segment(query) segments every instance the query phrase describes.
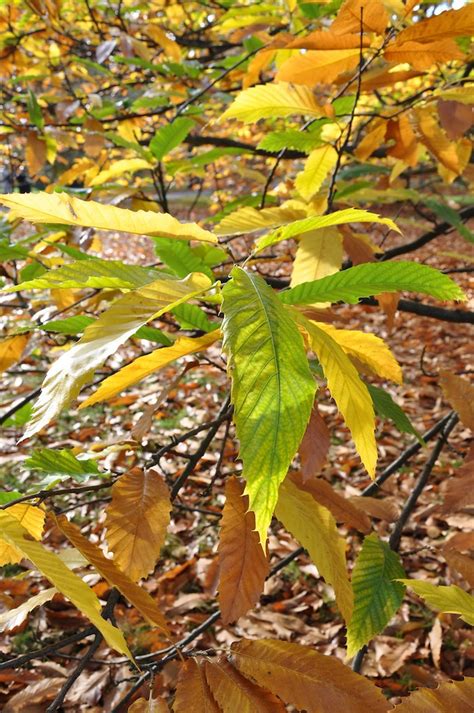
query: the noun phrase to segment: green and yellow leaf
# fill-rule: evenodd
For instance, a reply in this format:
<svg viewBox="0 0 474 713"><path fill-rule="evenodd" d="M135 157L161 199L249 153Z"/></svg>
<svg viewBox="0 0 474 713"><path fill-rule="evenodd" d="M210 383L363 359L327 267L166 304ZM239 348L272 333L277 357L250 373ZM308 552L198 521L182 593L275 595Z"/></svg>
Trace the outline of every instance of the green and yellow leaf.
<svg viewBox="0 0 474 713"><path fill-rule="evenodd" d="M438 586L426 581L414 579L400 579L401 582L411 589L419 596L423 598L429 606L442 612L458 614L462 620L474 626L474 597L455 585L443 586Z"/></svg>
<svg viewBox="0 0 474 713"><path fill-rule="evenodd" d="M221 117L220 121L233 118L238 119L247 123L257 121L263 118L285 117L296 114L317 117L326 116L326 110L317 103L312 91L305 87L295 86L286 82L268 84L255 86L242 91Z"/></svg>
<svg viewBox="0 0 474 713"><path fill-rule="evenodd" d="M306 160L304 168L298 175L295 182L295 187L303 198L308 201L319 191L324 181L335 166L338 159L338 153L329 143L314 149Z"/></svg>

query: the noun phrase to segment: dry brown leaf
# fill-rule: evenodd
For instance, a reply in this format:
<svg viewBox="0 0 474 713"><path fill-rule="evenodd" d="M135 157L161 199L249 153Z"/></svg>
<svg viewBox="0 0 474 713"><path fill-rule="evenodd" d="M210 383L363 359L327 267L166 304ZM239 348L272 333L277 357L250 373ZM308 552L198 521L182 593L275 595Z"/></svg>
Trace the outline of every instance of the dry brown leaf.
<svg viewBox="0 0 474 713"><path fill-rule="evenodd" d="M436 617L434 620L433 625L428 636L433 662L436 668L440 670L440 659L442 643L442 630L441 623L439 617Z"/></svg>
<svg viewBox="0 0 474 713"><path fill-rule="evenodd" d="M224 713L285 713L285 706L269 691L260 688L242 675L223 657L220 657L214 661L206 661L204 666L206 679L214 697Z"/></svg>
<svg viewBox="0 0 474 713"><path fill-rule="evenodd" d="M423 688L416 691L406 698L402 703L395 707L394 713L472 713L473 709L474 691L474 678L466 678L462 681L442 683L437 689Z"/></svg>
<svg viewBox="0 0 474 713"><path fill-rule="evenodd" d="M330 443L330 434L325 422L315 405L312 410L309 422L303 438L298 450L301 460L301 473L304 481L312 478L320 472L326 461Z"/></svg>
<svg viewBox="0 0 474 713"><path fill-rule="evenodd" d="M474 461L467 456L462 466L456 470L455 475L446 480L443 484L444 496L444 502L441 511L444 513L449 513L458 512L470 507L474 506Z"/></svg>
<svg viewBox="0 0 474 713"><path fill-rule="evenodd" d="M50 678L44 678L37 682L30 684L10 698L3 708L3 713L36 713L36 711L44 711L47 703L51 702L55 697L63 685L65 681L63 677L54 677Z"/></svg>
<svg viewBox="0 0 474 713"><path fill-rule="evenodd" d="M474 431L474 387L467 379L444 370L441 370L439 382L446 400L450 403L457 412L461 420L466 427Z"/></svg>
<svg viewBox="0 0 474 713"><path fill-rule="evenodd" d="M90 117L86 119L83 125L85 130L84 135L84 146L85 154L89 157L98 157L105 145L106 140L104 134L104 128L100 121Z"/></svg>
<svg viewBox="0 0 474 713"><path fill-rule="evenodd" d="M355 713L386 713L391 707L380 690L363 677L353 672L339 660L316 652L311 648L297 644L267 639L257 641L243 640L232 646L232 661L241 672L282 699L286 705L291 704L310 713L338 713L344 711Z"/></svg>
<svg viewBox="0 0 474 713"><path fill-rule="evenodd" d="M188 659L181 667L177 684L175 700L173 706L174 713L190 713L194 711L201 713L221 713L221 710L214 699L207 683L203 668L200 660L194 659Z"/></svg>
<svg viewBox="0 0 474 713"><path fill-rule="evenodd" d="M36 176L45 164L47 156L47 148L46 143L43 138L39 136L35 131L29 131L27 134L27 140L25 150L25 157L29 172L30 172L31 176Z"/></svg>
<svg viewBox="0 0 474 713"><path fill-rule="evenodd" d="M377 245L371 241L369 237L363 234L356 234L347 226L342 226L341 231L343 234L343 245L346 252L354 265L375 261L375 254L380 251Z"/></svg>
<svg viewBox="0 0 474 713"><path fill-rule="evenodd" d="M101 549L82 534L77 526L67 520L66 516L62 515L54 519L57 525L67 538L108 582L119 590L124 597L137 609L148 622L162 630L164 634L168 636L167 624L155 601L147 591L140 587L121 571L113 561L106 558Z"/></svg>
<svg viewBox="0 0 474 713"><path fill-rule="evenodd" d="M393 141L394 145L387 149L387 155L403 160L403 162L412 167L415 166L418 160L418 142L417 137L411 125L409 117L406 113L400 116L396 119L391 119L388 123L386 137L387 142Z"/></svg>
<svg viewBox="0 0 474 713"><path fill-rule="evenodd" d="M112 487L112 502L107 506L106 517L107 539L110 550L114 553L114 563L134 581L147 576L154 568L159 557L169 523L171 507L168 487L158 472L153 469L146 471L137 468L122 476Z"/></svg>
<svg viewBox="0 0 474 713"><path fill-rule="evenodd" d="M365 534L370 532L371 528L370 520L364 512L357 507L354 501L350 501L333 489L331 485L325 480L321 478L313 479L309 481L305 482L300 474L295 473L289 476L294 481L298 488L311 494L318 502L329 510L338 522L342 522L349 526L354 528Z"/></svg>
<svg viewBox="0 0 474 713"><path fill-rule="evenodd" d="M225 490L226 500L223 512L219 545L219 603L224 625L236 620L256 604L262 591L269 567L267 559L260 544L258 535L255 531L255 520L252 512L248 512L248 497L243 495L243 487L237 477L232 477L227 480Z"/></svg>
<svg viewBox="0 0 474 713"><path fill-rule="evenodd" d="M161 698L152 698L151 695L148 699L142 698L136 700L128 709L128 713L169 713L170 709L166 701Z"/></svg>
<svg viewBox="0 0 474 713"><path fill-rule="evenodd" d="M390 522L395 522L399 516L399 510L395 502L387 499L381 500L376 498L370 497L351 496L348 499L359 508L372 517Z"/></svg>
<svg viewBox="0 0 474 713"><path fill-rule="evenodd" d="M413 41L402 42L396 41L388 46L384 53L384 58L389 62L393 64L401 64L408 63L416 70L420 71L428 69L434 65L464 58L463 52L461 52L454 39L447 38L441 41L435 41L431 43L424 43Z"/></svg>
<svg viewBox="0 0 474 713"><path fill-rule="evenodd" d="M387 317L387 328L390 333L393 329L395 316L397 310L400 297L400 293L396 292L392 293L381 293L376 296L380 306Z"/></svg>
<svg viewBox="0 0 474 713"><path fill-rule="evenodd" d="M443 549L443 554L450 568L461 575L472 588L474 588L474 559L470 556L466 554L463 554L453 549Z"/></svg>
<svg viewBox="0 0 474 713"><path fill-rule="evenodd" d="M440 123L450 140L455 140L463 136L465 132L469 130L474 123L474 106L457 101L445 100L439 100L437 106Z"/></svg>

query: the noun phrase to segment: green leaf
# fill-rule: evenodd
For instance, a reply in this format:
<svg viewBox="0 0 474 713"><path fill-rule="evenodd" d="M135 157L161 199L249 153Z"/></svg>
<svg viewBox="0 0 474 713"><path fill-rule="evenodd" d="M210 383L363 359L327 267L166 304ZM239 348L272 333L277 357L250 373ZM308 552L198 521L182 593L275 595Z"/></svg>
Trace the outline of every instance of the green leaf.
<svg viewBox="0 0 474 713"><path fill-rule="evenodd" d="M36 403L33 416L25 432L24 438L28 438L43 428L66 406L75 398L84 384L92 378L94 371L143 325L181 303L208 290L212 282L204 275L196 273L181 281L170 278L162 278L128 293L119 298L92 324L87 327L81 339L52 364L44 380L40 396Z"/></svg>
<svg viewBox="0 0 474 713"><path fill-rule="evenodd" d="M321 136L322 129L324 125L331 123L331 119L320 119L315 122L315 126L311 127L311 130L304 132L296 130L290 130L275 132L269 132L259 143L257 148L276 153L284 149L290 149L309 153L315 148L322 143Z"/></svg>
<svg viewBox="0 0 474 713"><path fill-rule="evenodd" d="M256 528L263 546L278 497L278 490L304 434L310 415L316 387L309 368L303 341L294 320L282 306L274 292L261 277L236 267L231 272L232 279L223 287L223 320L224 347L229 359L229 368L232 379L232 401L234 405L234 419L240 444L240 456L243 462L243 476L246 481L246 493L249 497L249 509L255 512Z"/></svg>
<svg viewBox="0 0 474 713"><path fill-rule="evenodd" d="M460 287L446 275L426 265L412 262L383 262L379 263L365 263L339 272L316 281L303 283L279 294L283 304L310 304L323 301L344 301L351 304L357 303L359 298L372 296L383 292L414 291L444 300L465 300L466 298Z"/></svg>
<svg viewBox="0 0 474 713"><path fill-rule="evenodd" d="M164 238L154 238L155 251L161 261L171 269L176 276L181 278L193 272L202 272L213 280L213 275L212 271L205 262L198 257L190 247L188 243Z"/></svg>
<svg viewBox="0 0 474 713"><path fill-rule="evenodd" d="M467 624L474 625L474 597L470 595L459 587L455 585L445 586L437 586L426 581L410 579L399 579L402 583L411 588L414 592L425 600L429 606L446 613L451 613L458 614Z"/></svg>
<svg viewBox="0 0 474 713"><path fill-rule="evenodd" d="M110 647L133 660L121 631L102 618L100 602L91 588L79 577L69 570L59 557L44 547L41 543L34 540L26 529L20 524L19 520L9 515L7 511L0 511L0 533L3 540L13 547L17 548L26 558L30 560L41 573L90 620L93 625L99 630Z"/></svg>
<svg viewBox="0 0 474 713"><path fill-rule="evenodd" d="M160 161L172 150L182 143L195 124L192 119L180 117L174 120L173 122L162 127L156 132L150 143L150 149L157 160Z"/></svg>
<svg viewBox="0 0 474 713"><path fill-rule="evenodd" d="M404 573L398 555L389 548L388 544L380 540L376 534L371 534L364 539L363 545L355 564L352 576L352 584L354 596L354 608L353 615L347 630L347 652L348 658L354 656L358 650L384 629L403 601L404 586L395 580L401 578Z"/></svg>
<svg viewBox="0 0 474 713"><path fill-rule="evenodd" d="M326 215L320 216L313 216L294 221L293 223L270 233L260 238L256 242L256 253L280 241L299 236L305 233L316 229L355 222L373 222L386 225L397 232L401 232L396 225L391 219L382 217L374 213L360 209L349 208Z"/></svg>
<svg viewBox="0 0 474 713"><path fill-rule="evenodd" d="M41 276L4 289L3 292L9 293L21 290L40 289L77 288L94 288L131 289L145 285L158 278L160 273L156 270L135 265L126 265L120 261L110 261L96 258L92 260L80 260L43 273Z"/></svg>
<svg viewBox="0 0 474 713"><path fill-rule="evenodd" d="M29 89L28 93L27 106L30 120L41 132L44 127L44 120L41 109L33 92Z"/></svg>
<svg viewBox="0 0 474 713"><path fill-rule="evenodd" d="M449 223L469 242L474 243L474 233L464 224L455 210L448 206L432 198L428 198L423 200L426 206L427 206L443 220Z"/></svg>
<svg viewBox="0 0 474 713"><path fill-rule="evenodd" d="M43 471L52 474L64 474L76 479L80 480L89 475L102 475L97 466L96 462L92 460L79 460L70 450L64 449L59 450L44 448L34 450L32 456L24 461L24 466L31 469Z"/></svg>
<svg viewBox="0 0 474 713"><path fill-rule="evenodd" d="M393 399L391 395L386 391L370 384L366 384L373 402L376 411L379 416L383 418L390 419L401 432L407 433L415 436L421 445L425 446L426 444L419 433L414 427L407 415Z"/></svg>
<svg viewBox="0 0 474 713"><path fill-rule="evenodd" d="M209 320L207 314L199 306L187 303L184 303L172 310L182 329L198 329L204 332L210 332L220 327L220 322L213 322Z"/></svg>
<svg viewBox="0 0 474 713"><path fill-rule="evenodd" d="M20 408L2 424L4 428L12 427L17 427L25 425L31 417L33 406L31 402L28 402Z"/></svg>
<svg viewBox="0 0 474 713"><path fill-rule="evenodd" d="M88 326L96 321L95 318L84 315L77 315L61 320L53 320L41 325L41 329L45 331L73 336L82 333ZM168 346L173 343L165 333L155 327L143 326L132 336L135 338L144 339Z"/></svg>

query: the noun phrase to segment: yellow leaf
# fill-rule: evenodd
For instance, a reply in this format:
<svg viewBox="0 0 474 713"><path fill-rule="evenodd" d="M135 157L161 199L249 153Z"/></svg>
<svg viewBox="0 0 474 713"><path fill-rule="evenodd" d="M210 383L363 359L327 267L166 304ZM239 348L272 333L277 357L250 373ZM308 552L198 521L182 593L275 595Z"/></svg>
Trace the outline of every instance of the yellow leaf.
<svg viewBox="0 0 474 713"><path fill-rule="evenodd" d="M41 394L35 405L34 412L23 437L28 438L48 424L66 406L76 397L82 387L92 376L97 367L142 326L152 319L208 289L211 285L209 278L200 273L193 273L183 280L168 279L162 278L128 293L121 297L93 323L86 328L82 337L76 344L52 364L43 382Z"/></svg>
<svg viewBox="0 0 474 713"><path fill-rule="evenodd" d="M45 513L42 509L29 504L19 503L8 508L8 514L17 520L28 533L37 540L41 539L44 525ZM15 564L21 561L23 554L18 548L4 540L0 538L0 566L8 564Z"/></svg>
<svg viewBox="0 0 474 713"><path fill-rule="evenodd" d="M95 544L82 535L79 528L67 520L66 515L62 515L54 519L57 525L68 539L110 585L117 588L121 593L143 616L149 623L157 627L168 637L168 630L166 622L151 595L144 589L140 587L118 568L112 560L106 558L101 549Z"/></svg>
<svg viewBox="0 0 474 713"><path fill-rule="evenodd" d="M437 586L427 581L415 579L400 579L406 586L411 588L416 594L424 599L430 607L446 613L451 613L458 614L467 624L474 625L474 597L456 585L444 586Z"/></svg>
<svg viewBox="0 0 474 713"><path fill-rule="evenodd" d="M31 611L37 607L51 600L57 592L57 588L53 587L44 590L31 597L15 608L8 610L0 614L0 632L11 630L21 625L26 619Z"/></svg>
<svg viewBox="0 0 474 713"><path fill-rule="evenodd" d="M288 475L281 485L275 514L285 527L300 543L306 549L321 575L334 589L337 604L346 622L349 622L352 614L353 600L352 591L348 576L345 552L345 542L338 532L334 518L327 508L319 504L308 490L299 487L297 479Z"/></svg>
<svg viewBox="0 0 474 713"><path fill-rule="evenodd" d="M401 385L403 379L401 368L385 341L373 334L357 330L337 329L331 325L317 322L316 326L331 336L342 348L346 354L355 360L357 366L365 367L369 372L386 379L391 380Z"/></svg>
<svg viewBox="0 0 474 713"><path fill-rule="evenodd" d="M153 570L160 555L160 551L164 541L170 517L171 505L168 487L158 472L153 469L146 471L135 468L130 472L122 475L112 488L112 500L106 510L106 518L107 540L109 548L114 554L114 562L134 582L149 575Z"/></svg>
<svg viewBox="0 0 474 713"><path fill-rule="evenodd" d="M396 64L408 63L416 70L425 70L430 68L436 64L445 63L454 60L462 60L465 56L456 44L455 40L449 38L430 43L426 43L414 41L409 41L403 42L397 41L388 45L384 53L384 57L388 62Z"/></svg>
<svg viewBox="0 0 474 713"><path fill-rule="evenodd" d="M455 143L449 141L445 134L440 127L435 117L430 108L419 109L415 112L418 128L421 134L421 141L436 158L449 170L459 175L462 171L456 145Z"/></svg>
<svg viewBox="0 0 474 713"><path fill-rule="evenodd" d="M458 413L461 420L467 428L474 430L474 387L468 379L455 375L443 369L440 373L440 384L446 399Z"/></svg>
<svg viewBox="0 0 474 713"><path fill-rule="evenodd" d="M301 283L316 280L336 272L340 269L342 261L342 238L336 227L328 227L306 233L299 239L291 276L291 287Z"/></svg>
<svg viewBox="0 0 474 713"><path fill-rule="evenodd" d="M330 27L332 31L343 35L347 33L360 33L361 29L365 32L373 32L380 35L384 34L389 18L384 6L379 0L345 0L338 12L336 18Z"/></svg>
<svg viewBox="0 0 474 713"><path fill-rule="evenodd" d="M415 23L410 27L399 33L397 39L397 43L401 43L413 40L417 42L433 42L447 38L462 36L470 36L474 34L474 13L471 4L457 10L450 10Z"/></svg>
<svg viewBox="0 0 474 713"><path fill-rule="evenodd" d="M170 38L164 29L156 25L150 24L145 29L145 33L164 50L165 54L171 57L176 62L181 62L182 58L180 48L176 41Z"/></svg>
<svg viewBox="0 0 474 713"><path fill-rule="evenodd" d="M174 713L190 713L192 710L201 713L221 713L221 710L215 701L211 693L205 677L204 670L200 660L193 658L189 658L181 665L173 708Z"/></svg>
<svg viewBox="0 0 474 713"><path fill-rule="evenodd" d="M212 243L216 242L215 235L193 223L182 224L168 213L157 213L150 211L133 211L99 203L94 201L84 201L64 193L52 193L39 192L28 194L10 194L0 195L0 203L10 208L10 216L24 219L34 223L44 223L73 225L98 229L128 232L133 234L150 235L187 240L193 239Z"/></svg>
<svg viewBox="0 0 474 713"><path fill-rule="evenodd" d="M102 184L110 180L121 176L128 172L129 173L147 169L152 170L153 166L143 159L135 158L137 159L127 159L115 161L108 169L101 171L89 182L89 186L92 187Z"/></svg>
<svg viewBox="0 0 474 713"><path fill-rule="evenodd" d="M285 82L280 82L263 85L258 85L240 92L232 104L221 117L220 120L235 118L247 123L257 121L263 118L287 117L293 114L298 114L316 117L325 116L326 112L324 108L318 105L312 91L306 88L297 87Z"/></svg>
<svg viewBox="0 0 474 713"><path fill-rule="evenodd" d="M255 605L260 597L269 568L267 559L260 544L258 535L255 531L255 521L254 514L248 510L248 498L242 494L244 489L236 477L231 477L226 482L225 494L226 499L222 517L219 544L219 604L224 625L235 621Z"/></svg>
<svg viewBox="0 0 474 713"><path fill-rule="evenodd" d="M125 389L157 371L166 365L183 356L204 350L221 337L221 330L216 330L200 337L194 338L180 336L172 346L161 348L136 359L102 382L96 392L94 393L79 406L80 409L87 407L101 401L109 399Z"/></svg>
<svg viewBox="0 0 474 713"><path fill-rule="evenodd" d="M465 678L464 680L456 681L448 681L442 682L436 689L430 688L421 688L413 692L408 696L402 699L402 702L395 707L393 713L446 713L450 711L453 713L471 713L472 709L472 702L474 698L474 678Z"/></svg>
<svg viewBox="0 0 474 713"><path fill-rule="evenodd" d="M303 205L299 206L294 206L290 204L293 202L287 202L278 207L275 207L258 210L250 206L240 208L227 216L220 222L216 229L216 234L220 236L228 236L246 233L252 233L267 228L278 227L306 217L307 213Z"/></svg>
<svg viewBox="0 0 474 713"><path fill-rule="evenodd" d="M338 159L338 152L329 144L317 148L312 152L306 160L304 168L298 175L295 182L295 187L304 199L308 201L318 192L323 182L336 164Z"/></svg>
<svg viewBox="0 0 474 713"><path fill-rule="evenodd" d="M11 545L19 549L51 583L83 613L100 632L111 648L133 660L124 638L122 632L101 616L101 605L95 594L84 581L71 572L61 560L53 553L47 550L42 544L31 539L30 533L13 517L6 511L0 511L0 531L3 538Z"/></svg>
<svg viewBox="0 0 474 713"><path fill-rule="evenodd" d="M29 334L23 334L10 337L0 341L0 373L1 373L7 370L14 364L20 360L24 349L29 339Z"/></svg>
<svg viewBox="0 0 474 713"><path fill-rule="evenodd" d="M85 179L88 174L96 175L99 171L99 167L96 162L86 157L81 157L70 168L60 175L57 181L59 185L67 185L72 183L79 177Z"/></svg>
<svg viewBox="0 0 474 713"><path fill-rule="evenodd" d="M377 459L377 450L374 432L375 426L375 418L372 400L367 388L360 378L354 366L344 351L334 339L321 328L308 320L301 321L303 328L307 331L312 349L315 353L320 363L327 381L329 390L350 431L360 457L370 476L374 478Z"/></svg>
<svg viewBox="0 0 474 713"><path fill-rule="evenodd" d="M381 145L384 139L387 128L387 123L384 119L374 122L371 130L365 135L364 139L360 142L355 151L355 155L359 160L364 161Z"/></svg>
<svg viewBox="0 0 474 713"><path fill-rule="evenodd" d="M262 713L285 713L286 707L269 691L261 688L246 678L229 663L222 655L215 660L204 662L204 668L207 682L214 698L224 713Z"/></svg>
<svg viewBox="0 0 474 713"><path fill-rule="evenodd" d="M244 639L232 645L231 654L232 662L244 674L282 699L285 704L310 713L382 713L386 713L393 707L384 697L382 691L365 678L355 673L335 657L322 654L310 647L284 641L265 639L254 641Z"/></svg>
<svg viewBox="0 0 474 713"><path fill-rule="evenodd" d="M358 65L360 58L360 51L357 47L347 49L325 50L310 50L303 54L296 54L283 63L276 76L277 81L293 82L300 85L314 86L318 83L330 83L342 73L353 69Z"/></svg>

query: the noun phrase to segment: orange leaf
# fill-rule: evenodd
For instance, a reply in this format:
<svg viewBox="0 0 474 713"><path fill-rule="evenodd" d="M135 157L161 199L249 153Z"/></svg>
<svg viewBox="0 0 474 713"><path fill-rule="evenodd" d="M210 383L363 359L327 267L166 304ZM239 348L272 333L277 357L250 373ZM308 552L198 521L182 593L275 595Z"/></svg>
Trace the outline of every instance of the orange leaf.
<svg viewBox="0 0 474 713"><path fill-rule="evenodd" d="M448 38L430 43L424 43L410 40L405 42L396 41L388 46L384 53L384 57L388 62L397 64L408 63L416 70L421 70L428 69L438 63L442 63L454 60L459 60L463 59L465 55L461 51L453 39Z"/></svg>
<svg viewBox="0 0 474 713"><path fill-rule="evenodd" d="M232 646L232 661L241 672L282 699L286 705L291 704L310 713L341 713L345 711L352 713L385 713L392 708L380 690L363 677L353 672L339 660L316 652L312 648L293 643L267 639L256 641L243 640Z"/></svg>
<svg viewBox="0 0 474 713"><path fill-rule="evenodd" d="M17 362L20 360L24 349L29 339L29 335L25 334L12 336L0 341L0 373L4 372Z"/></svg>
<svg viewBox="0 0 474 713"><path fill-rule="evenodd" d="M440 373L440 384L446 399L454 408L457 412L461 420L466 427L474 431L474 387L467 379L453 374L443 369Z"/></svg>
<svg viewBox="0 0 474 713"><path fill-rule="evenodd" d="M312 86L318 83L330 83L340 74L356 67L360 58L360 51L357 47L348 49L326 50L309 50L304 54L294 55L283 63L276 76L277 81L285 81Z"/></svg>
<svg viewBox="0 0 474 713"><path fill-rule="evenodd" d="M385 137L387 126L387 122L384 120L379 120L373 123L373 127L365 136L356 149L355 154L358 159L364 161L381 145Z"/></svg>
<svg viewBox="0 0 474 713"><path fill-rule="evenodd" d="M66 516L62 515L54 519L57 525L67 538L108 582L119 590L124 597L138 610L149 623L158 627L168 636L168 631L166 622L155 602L148 592L137 585L122 572L118 568L112 560L107 559L99 547L82 535L78 527L67 520Z"/></svg>
<svg viewBox="0 0 474 713"><path fill-rule="evenodd" d="M336 520L356 529L365 534L371 531L371 524L369 519L366 514L355 505L354 501L350 501L333 489L327 481L322 478L314 478L308 482L304 482L300 474L295 473L289 476L300 489L311 494L317 502L327 508L333 515Z"/></svg>
<svg viewBox="0 0 474 713"><path fill-rule="evenodd" d="M353 497L348 498L357 508L363 511L372 517L390 522L394 522L398 519L400 514L398 508L394 502L383 498L383 500L371 497L351 496Z"/></svg>
<svg viewBox="0 0 474 713"><path fill-rule="evenodd" d="M299 453L301 460L301 472L303 482L307 481L320 472L326 461L330 443L330 434L328 429L324 420L314 405L307 428L299 448Z"/></svg>
<svg viewBox="0 0 474 713"><path fill-rule="evenodd" d="M156 470L143 471L137 468L122 476L112 487L112 502L108 505L106 519L107 539L110 550L114 553L114 561L121 570L134 581L147 576L154 568L159 557L169 523L171 507L168 487Z"/></svg>
<svg viewBox="0 0 474 713"><path fill-rule="evenodd" d="M373 32L380 35L383 34L388 23L389 19L387 12L382 2L378 0L346 0L339 10L336 18L332 24L331 29L335 32L340 34L351 33L360 33L361 25L364 32Z"/></svg>
<svg viewBox="0 0 474 713"><path fill-rule="evenodd" d="M422 688L416 691L406 698L398 705L394 709L394 713L445 713L449 711L453 713L472 713L473 708L474 690L474 678L465 678L463 681L447 682L441 684L437 689L427 688Z"/></svg>
<svg viewBox="0 0 474 713"><path fill-rule="evenodd" d="M235 621L256 604L263 589L264 582L268 572L268 562L260 544L258 535L255 531L255 520L253 512L248 512L248 498L243 496L243 487L237 477L232 477L227 480L225 490L226 500L223 512L219 545L219 603L224 624Z"/></svg>
<svg viewBox="0 0 474 713"><path fill-rule="evenodd" d="M192 710L201 713L220 713L221 710L213 698L205 677L204 671L199 660L190 658L181 667L178 680L175 699L173 707L174 713L190 713Z"/></svg>
<svg viewBox="0 0 474 713"><path fill-rule="evenodd" d="M34 176L39 173L46 161L47 155L47 147L45 141L34 131L29 131L27 134L27 140L25 150L25 157L30 174Z"/></svg>
<svg viewBox="0 0 474 713"><path fill-rule="evenodd" d="M243 676L223 657L219 657L215 662L206 661L204 665L206 678L213 695L224 713L285 713L285 708L281 702L267 690L263 690Z"/></svg>
<svg viewBox="0 0 474 713"><path fill-rule="evenodd" d="M413 40L417 42L432 42L452 37L465 36L470 36L474 34L474 13L471 5L467 5L459 10L450 10L424 20L415 23L410 27L400 32L397 38L397 44Z"/></svg>
<svg viewBox="0 0 474 713"><path fill-rule="evenodd" d="M387 141L393 140L395 144L387 150L387 155L403 160L404 163L410 166L415 166L418 160L418 141L415 133L412 128L409 118L406 114L402 114L398 119L393 119L388 122L386 137Z"/></svg>
<svg viewBox="0 0 474 713"><path fill-rule="evenodd" d="M360 33L353 34L347 33L342 36L331 30L317 30L301 38L294 39L286 45L286 49L330 50L347 49L355 48L359 49L361 44ZM370 43L367 38L363 38L362 45L367 47Z"/></svg>
<svg viewBox="0 0 474 713"><path fill-rule="evenodd" d="M436 158L450 171L458 175L462 172L463 168L458 153L456 144L449 141L437 122L434 116L429 108L420 109L415 112L418 126L421 136L421 141Z"/></svg>

